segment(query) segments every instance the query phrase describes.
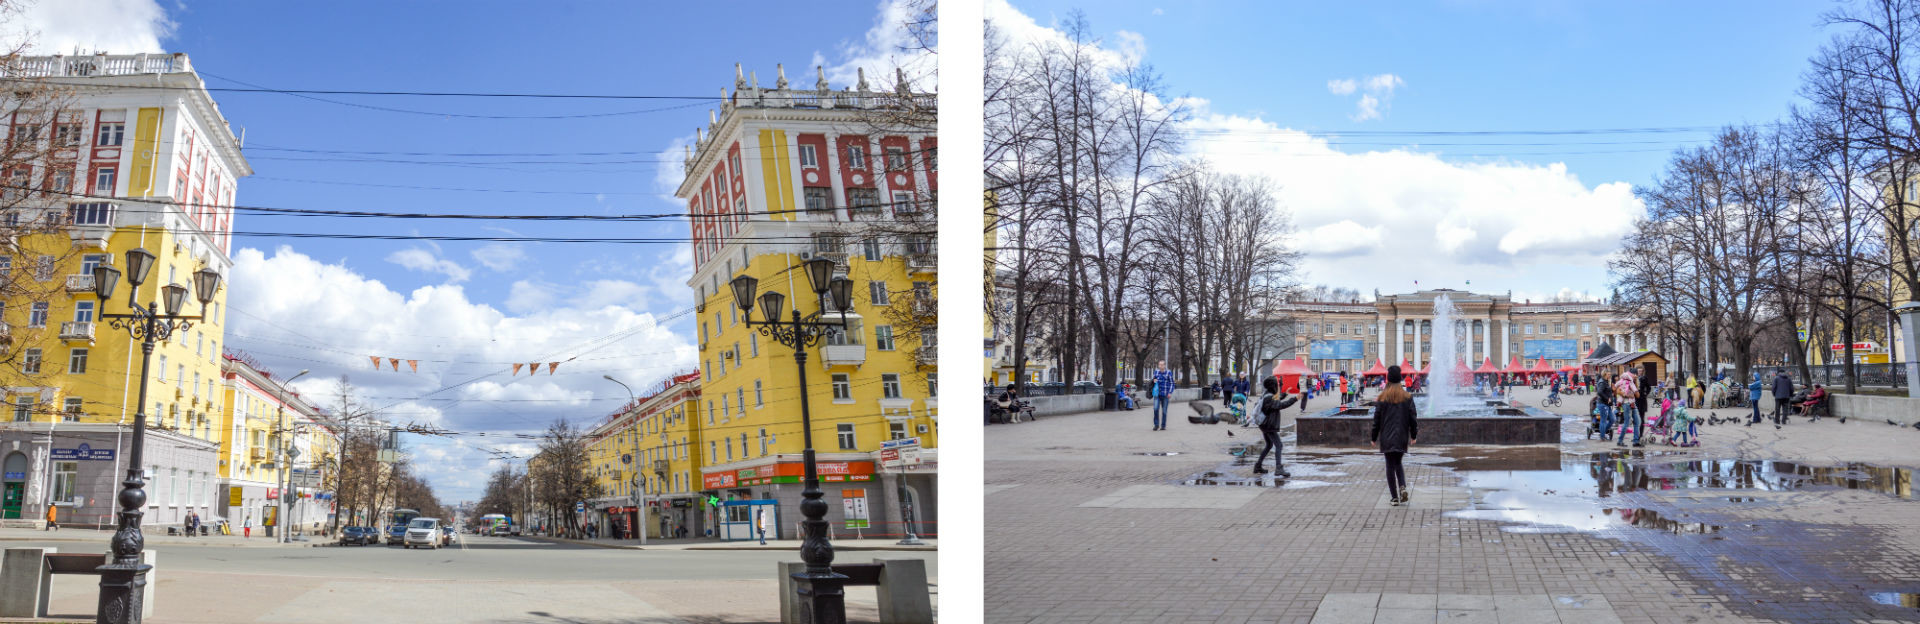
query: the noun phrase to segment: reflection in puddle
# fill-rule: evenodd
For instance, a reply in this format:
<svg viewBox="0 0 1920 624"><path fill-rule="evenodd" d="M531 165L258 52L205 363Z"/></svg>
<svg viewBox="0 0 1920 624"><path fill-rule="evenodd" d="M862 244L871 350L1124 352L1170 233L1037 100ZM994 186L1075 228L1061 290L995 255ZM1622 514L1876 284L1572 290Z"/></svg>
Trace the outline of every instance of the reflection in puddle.
<svg viewBox="0 0 1920 624"><path fill-rule="evenodd" d="M1197 474L1180 482L1181 485L1198 486L1224 486L1257 487L1283 489L1301 489L1331 485L1331 482L1303 480L1295 478L1279 478L1272 474L1245 476L1214 471L1210 471Z"/></svg>
<svg viewBox="0 0 1920 624"><path fill-rule="evenodd" d="M1870 600L1880 604L1909 607L1910 608L1920 608L1920 594L1912 593L1882 592L1868 593Z"/></svg>
<svg viewBox="0 0 1920 624"><path fill-rule="evenodd" d="M1145 456L1176 456L1182 454L1179 452L1141 452L1134 454Z"/></svg>
<svg viewBox="0 0 1920 624"><path fill-rule="evenodd" d="M1518 449L1499 453L1475 452L1452 457L1447 464L1457 469L1473 494L1469 508L1448 514L1455 517L1523 523L1527 526L1508 529L1516 532L1597 531L1627 527L1653 529L1676 534L1708 534L1721 532L1723 526L1691 520L1688 513L1659 512L1636 505L1609 506L1605 500L1636 492L1661 493L1678 490L1749 490L1757 492L1790 492L1835 487L1870 491L1910 500L1913 496L1911 470L1858 464L1813 466L1789 462L1742 460L1703 460L1663 461L1634 450L1593 453L1584 459L1571 454L1555 469L1545 467L1545 449ZM1704 493L1695 501L1706 505L1754 503L1762 497Z"/></svg>

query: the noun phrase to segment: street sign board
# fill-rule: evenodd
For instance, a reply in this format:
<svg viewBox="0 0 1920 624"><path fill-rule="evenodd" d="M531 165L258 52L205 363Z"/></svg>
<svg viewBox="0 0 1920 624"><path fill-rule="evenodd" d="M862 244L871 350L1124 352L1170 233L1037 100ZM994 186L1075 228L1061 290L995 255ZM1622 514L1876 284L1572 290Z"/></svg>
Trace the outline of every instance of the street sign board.
<svg viewBox="0 0 1920 624"><path fill-rule="evenodd" d="M84 442L73 448L64 449L58 448L52 449L51 455L53 459L66 460L113 460L115 456L115 449L94 449Z"/></svg>
<svg viewBox="0 0 1920 624"><path fill-rule="evenodd" d="M291 478L293 486L300 487L316 488L320 486L321 477L320 470L314 469L293 468L291 471Z"/></svg>
<svg viewBox="0 0 1920 624"><path fill-rule="evenodd" d="M584 502L576 502L575 509L576 513L585 513L585 506Z"/></svg>
<svg viewBox="0 0 1920 624"><path fill-rule="evenodd" d="M236 508L243 505L243 487L229 487L229 505Z"/></svg>
<svg viewBox="0 0 1920 624"><path fill-rule="evenodd" d="M882 465L890 468L919 465L921 463L919 438L915 437L882 441L881 456Z"/></svg>

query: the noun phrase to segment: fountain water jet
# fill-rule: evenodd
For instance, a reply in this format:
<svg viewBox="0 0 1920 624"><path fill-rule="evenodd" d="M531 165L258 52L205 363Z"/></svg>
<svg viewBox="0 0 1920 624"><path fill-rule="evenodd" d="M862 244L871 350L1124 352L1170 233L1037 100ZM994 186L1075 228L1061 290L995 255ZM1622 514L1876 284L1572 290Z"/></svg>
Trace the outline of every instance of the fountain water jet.
<svg viewBox="0 0 1920 624"><path fill-rule="evenodd" d="M1442 294L1434 298L1432 307L1434 313L1431 356L1428 378L1423 381L1428 399L1420 408L1421 415L1437 415L1463 411L1484 406L1482 399L1465 394L1455 374L1456 360L1467 347L1472 333L1457 327L1455 319L1459 313L1448 295Z"/></svg>

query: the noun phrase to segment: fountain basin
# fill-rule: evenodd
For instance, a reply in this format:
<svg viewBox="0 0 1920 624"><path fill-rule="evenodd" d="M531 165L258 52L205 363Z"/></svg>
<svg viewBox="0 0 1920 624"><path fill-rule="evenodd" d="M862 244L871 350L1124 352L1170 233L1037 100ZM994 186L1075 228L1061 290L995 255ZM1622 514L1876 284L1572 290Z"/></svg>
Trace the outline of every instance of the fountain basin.
<svg viewBox="0 0 1920 624"><path fill-rule="evenodd" d="M1534 410L1501 405L1464 413L1418 418L1419 445L1472 444L1506 445L1559 444L1562 417ZM1372 424L1372 409L1354 407L1297 418L1298 444L1302 446L1369 447Z"/></svg>

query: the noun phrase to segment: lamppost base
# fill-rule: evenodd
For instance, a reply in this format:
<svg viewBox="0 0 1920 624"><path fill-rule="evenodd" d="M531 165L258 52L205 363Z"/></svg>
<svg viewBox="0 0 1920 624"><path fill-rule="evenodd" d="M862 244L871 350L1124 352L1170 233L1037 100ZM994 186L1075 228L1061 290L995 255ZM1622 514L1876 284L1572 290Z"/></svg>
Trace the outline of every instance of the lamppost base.
<svg viewBox="0 0 1920 624"><path fill-rule="evenodd" d="M906 537L896 543L896 545L917 546L925 545L924 542L920 541L915 534L909 532Z"/></svg>
<svg viewBox="0 0 1920 624"><path fill-rule="evenodd" d="M804 624L845 624L844 585L848 577L831 571L818 573L802 571L791 575L795 582L795 590L803 607Z"/></svg>
<svg viewBox="0 0 1920 624"><path fill-rule="evenodd" d="M146 576L153 566L143 563L134 565L106 564L96 569L101 573L100 592L96 622L100 624L138 624L142 619L144 593L147 582Z"/></svg>

